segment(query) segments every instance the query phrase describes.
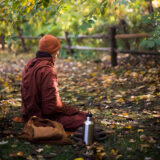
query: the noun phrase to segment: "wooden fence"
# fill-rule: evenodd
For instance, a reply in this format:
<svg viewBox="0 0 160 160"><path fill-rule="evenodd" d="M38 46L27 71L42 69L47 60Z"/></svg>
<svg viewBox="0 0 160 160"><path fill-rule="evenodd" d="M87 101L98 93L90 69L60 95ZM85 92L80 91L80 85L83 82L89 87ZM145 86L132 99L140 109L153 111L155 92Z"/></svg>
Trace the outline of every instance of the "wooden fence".
<svg viewBox="0 0 160 160"><path fill-rule="evenodd" d="M74 50L84 50L101 51L105 51L110 52L111 58L111 64L112 66L116 66L117 64L117 54L120 53L128 54L132 54L143 55L141 54L150 55L155 55L160 56L160 52L144 51L138 51L126 49L120 50L117 49L117 39L125 39L123 40L129 39L149 37L147 33L126 34L116 34L117 26L111 26L110 29L109 35L103 34L105 35L98 35L100 34L94 35L80 35L75 38L78 39L90 39L88 38L95 39L106 39L110 41L110 47L104 48L99 48L83 46L72 46L71 39L76 37L75 36L71 36L68 32L65 32L65 36L61 37L56 37L61 40L66 40L67 46L65 46L62 48L69 50L70 55L74 54ZM19 38L21 41L22 46L24 51L27 51L27 48L25 43L25 39L40 39L41 37L26 36L22 36L21 32L19 32L19 35L15 38ZM3 36L3 41L0 42L3 43L3 50L4 48L4 38Z"/></svg>

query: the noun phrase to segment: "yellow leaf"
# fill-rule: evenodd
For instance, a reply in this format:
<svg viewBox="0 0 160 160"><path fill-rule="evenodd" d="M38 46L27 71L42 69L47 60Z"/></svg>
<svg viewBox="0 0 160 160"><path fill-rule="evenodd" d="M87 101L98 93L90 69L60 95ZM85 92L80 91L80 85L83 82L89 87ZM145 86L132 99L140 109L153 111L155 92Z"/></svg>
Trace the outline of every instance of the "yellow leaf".
<svg viewBox="0 0 160 160"><path fill-rule="evenodd" d="M3 82L3 80L0 76L0 82Z"/></svg>
<svg viewBox="0 0 160 160"><path fill-rule="evenodd" d="M4 85L5 88L8 87L8 82L5 82Z"/></svg>
<svg viewBox="0 0 160 160"><path fill-rule="evenodd" d="M128 113L123 113L123 116L128 116Z"/></svg>
<svg viewBox="0 0 160 160"><path fill-rule="evenodd" d="M21 152L17 152L17 156L24 156L24 154L20 151Z"/></svg>
<svg viewBox="0 0 160 160"><path fill-rule="evenodd" d="M29 13L32 7L27 7L27 11L26 9L27 13Z"/></svg>
<svg viewBox="0 0 160 160"><path fill-rule="evenodd" d="M139 129L136 131L140 132L144 132L144 130L143 129Z"/></svg>
<svg viewBox="0 0 160 160"><path fill-rule="evenodd" d="M122 157L122 155L118 155L117 154L116 159L117 160Z"/></svg>
<svg viewBox="0 0 160 160"><path fill-rule="evenodd" d="M12 121L20 123L23 122L22 118L20 117L16 117L12 119Z"/></svg>
<svg viewBox="0 0 160 160"><path fill-rule="evenodd" d="M116 101L121 103L125 102L123 98L120 98Z"/></svg>
<svg viewBox="0 0 160 160"><path fill-rule="evenodd" d="M22 3L22 5L23 7L27 5L27 0L23 0Z"/></svg>
<svg viewBox="0 0 160 160"><path fill-rule="evenodd" d="M28 0L31 4L35 4L35 0Z"/></svg>
<svg viewBox="0 0 160 160"><path fill-rule="evenodd" d="M131 129L132 129L132 126L130 125L128 125L124 128Z"/></svg>
<svg viewBox="0 0 160 160"><path fill-rule="evenodd" d="M115 125L111 125L112 130L114 127L115 129Z"/></svg>
<svg viewBox="0 0 160 160"><path fill-rule="evenodd" d="M160 92L159 93L158 91L157 96L160 96Z"/></svg>
<svg viewBox="0 0 160 160"><path fill-rule="evenodd" d="M51 145L45 145L45 148L51 148Z"/></svg>
<svg viewBox="0 0 160 160"><path fill-rule="evenodd" d="M68 63L72 61L70 59L66 59L65 62L69 62Z"/></svg>
<svg viewBox="0 0 160 160"><path fill-rule="evenodd" d="M84 158L76 158L73 160L84 160Z"/></svg>
<svg viewBox="0 0 160 160"><path fill-rule="evenodd" d="M96 147L96 150L102 150L100 151L104 150L104 147L103 146L100 146Z"/></svg>
<svg viewBox="0 0 160 160"><path fill-rule="evenodd" d="M117 155L118 154L118 150L116 150L112 149L111 152L112 155Z"/></svg>
<svg viewBox="0 0 160 160"><path fill-rule="evenodd" d="M112 156L113 155L115 154L115 150L113 148L111 151Z"/></svg>
<svg viewBox="0 0 160 160"><path fill-rule="evenodd" d="M98 72L95 72L90 74L94 77L97 73Z"/></svg>
<svg viewBox="0 0 160 160"><path fill-rule="evenodd" d="M97 156L98 160L103 160L104 157L108 155L104 152L100 153L98 151Z"/></svg>

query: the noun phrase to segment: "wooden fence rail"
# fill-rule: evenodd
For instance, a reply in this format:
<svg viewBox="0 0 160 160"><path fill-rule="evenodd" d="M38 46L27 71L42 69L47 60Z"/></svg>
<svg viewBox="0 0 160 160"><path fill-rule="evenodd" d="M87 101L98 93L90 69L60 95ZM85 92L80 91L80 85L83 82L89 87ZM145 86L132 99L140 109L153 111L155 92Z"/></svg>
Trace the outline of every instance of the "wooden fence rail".
<svg viewBox="0 0 160 160"><path fill-rule="evenodd" d="M67 46L64 46L63 49L67 49L71 55L74 54L74 50L82 50L101 51L105 51L110 52L111 56L111 64L112 66L116 66L118 64L117 61L117 55L118 53L131 54L142 55L140 54L149 55L156 55L160 56L160 52L147 51L143 51L125 50L127 49L119 50L117 48L117 39L130 39L144 38L149 36L148 33L144 33L126 34L117 34L116 32L117 28L116 26L112 26L111 28L110 26L110 33L109 35L105 34L103 35L99 34L91 35L81 35L75 36L71 35L70 36L68 32L65 32L65 36L60 37L56 37L60 40L66 40ZM106 39L110 41L110 47L105 48L101 48L82 46L72 46L71 39L90 39L88 38L95 39ZM25 48L27 48L24 40L27 39L40 39L41 37L42 36L37 37L33 36L22 36L21 32L19 32L19 36L13 37L21 39L22 46L25 52L27 49ZM4 50L4 38L2 35L1 45L2 44Z"/></svg>

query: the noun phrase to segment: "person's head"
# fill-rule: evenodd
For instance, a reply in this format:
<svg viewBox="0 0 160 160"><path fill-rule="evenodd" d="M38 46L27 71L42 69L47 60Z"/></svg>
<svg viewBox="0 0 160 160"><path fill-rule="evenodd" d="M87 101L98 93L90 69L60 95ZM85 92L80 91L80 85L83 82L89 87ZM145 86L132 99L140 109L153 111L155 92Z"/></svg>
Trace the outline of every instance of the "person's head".
<svg viewBox="0 0 160 160"><path fill-rule="evenodd" d="M51 35L46 35L42 37L39 42L39 48L38 50L40 51L49 53L52 57L54 61L56 60L59 53L59 48L60 50L61 45L58 39L55 37Z"/></svg>

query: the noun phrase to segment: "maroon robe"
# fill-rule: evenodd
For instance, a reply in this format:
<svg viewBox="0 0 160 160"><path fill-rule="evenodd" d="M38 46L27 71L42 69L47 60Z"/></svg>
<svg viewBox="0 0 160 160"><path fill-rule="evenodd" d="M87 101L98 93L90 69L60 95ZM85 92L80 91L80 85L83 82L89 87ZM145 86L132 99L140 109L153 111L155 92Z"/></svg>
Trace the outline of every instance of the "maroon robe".
<svg viewBox="0 0 160 160"><path fill-rule="evenodd" d="M59 94L57 86L57 76L54 67L54 63L51 57L43 57L39 58L34 58L28 62L24 69L22 77L21 93L22 95L22 115L24 122L28 121L31 116L35 115L41 118L46 118L57 121L63 124L63 125L66 130L75 131L78 127L82 126L86 118L86 114L83 112L77 110L79 109L72 107L66 105L66 104L62 103Z"/></svg>

